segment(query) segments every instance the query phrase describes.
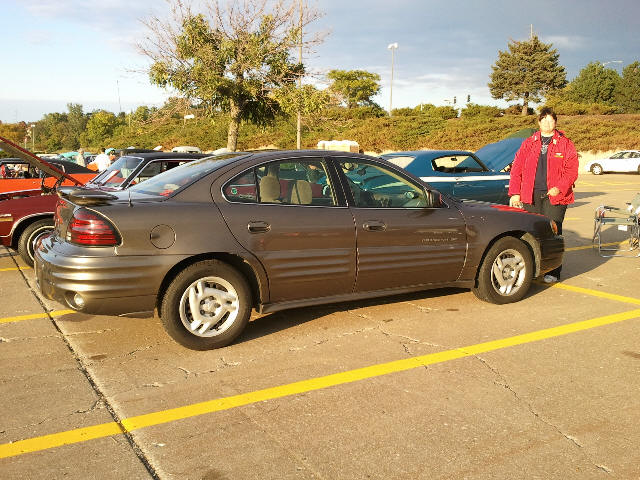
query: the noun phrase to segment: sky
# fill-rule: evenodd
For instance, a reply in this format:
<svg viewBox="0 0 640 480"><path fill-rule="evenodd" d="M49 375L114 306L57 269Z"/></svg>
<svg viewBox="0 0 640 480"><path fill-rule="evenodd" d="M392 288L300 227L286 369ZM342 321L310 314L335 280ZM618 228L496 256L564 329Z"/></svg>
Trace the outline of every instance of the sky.
<svg viewBox="0 0 640 480"><path fill-rule="evenodd" d="M364 70L380 74L381 92L374 100L384 108L389 109L392 57L388 44L398 43L393 55L392 108L411 107L424 103L451 105L455 96L460 107L470 94L472 103L505 107L506 102L492 99L487 84L500 50L507 50L509 41L528 40L532 30L543 42L554 45L570 82L590 62L601 62L621 73L624 66L640 59L640 0L539 0L535 2L514 0L309 0L310 4L324 15L309 27L309 33L324 32L328 35L304 60L313 75L306 81L322 86L323 76L331 69ZM137 49L136 44L144 38L146 30L141 21L153 15L168 19L168 5L162 0L0 0L0 18L3 60L0 64L0 122L37 121L46 113L65 112L67 103L82 103L85 112L101 109L126 112L141 105L160 106L173 92L151 85L145 72L150 63Z"/></svg>

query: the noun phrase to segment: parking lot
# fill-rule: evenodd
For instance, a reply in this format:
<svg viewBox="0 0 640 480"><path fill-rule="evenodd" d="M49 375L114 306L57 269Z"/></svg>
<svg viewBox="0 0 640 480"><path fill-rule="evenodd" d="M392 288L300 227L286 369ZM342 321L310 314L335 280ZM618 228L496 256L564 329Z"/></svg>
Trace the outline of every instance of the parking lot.
<svg viewBox="0 0 640 480"><path fill-rule="evenodd" d="M158 318L133 319L79 314L39 297L32 273L11 250L0 249L0 477L15 479L151 478L225 480L248 479L459 479L556 478L569 479L640 478L640 258L601 258L591 247L594 209L601 204L622 206L640 191L640 175L580 175L576 187L576 203L568 209L564 225L566 248L562 282L549 286L537 282L523 302L500 306L480 302L469 290L436 290L366 301L255 315L244 334L230 347L204 352L186 350L167 337ZM606 231L611 243L623 240L623 232Z"/></svg>

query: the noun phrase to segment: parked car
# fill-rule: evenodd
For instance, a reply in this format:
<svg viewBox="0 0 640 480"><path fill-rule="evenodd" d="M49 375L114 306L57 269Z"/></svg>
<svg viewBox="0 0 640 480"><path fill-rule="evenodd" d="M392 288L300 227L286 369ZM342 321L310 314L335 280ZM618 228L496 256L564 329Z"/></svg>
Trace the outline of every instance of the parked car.
<svg viewBox="0 0 640 480"><path fill-rule="evenodd" d="M27 265L32 266L34 244L40 236L48 233L54 228L54 214L58 196L53 191L43 192L39 189L0 193L0 243L17 250ZM91 189L111 190L125 188L132 183L138 183L172 167L202 157L185 154L177 155L158 152L151 154L140 154L136 157L122 157L110 167L109 175L99 175L103 182L92 173ZM57 160L49 163L56 166L74 171L83 168L72 162L63 162ZM32 158L24 152L19 152L28 159ZM119 164L124 168L118 168Z"/></svg>
<svg viewBox="0 0 640 480"><path fill-rule="evenodd" d="M189 153L202 153L200 148L199 147L191 146L177 146L172 149L172 152Z"/></svg>
<svg viewBox="0 0 640 480"><path fill-rule="evenodd" d="M383 158L415 175L425 182L431 184L441 192L446 193L460 199L470 199L503 204L508 204L508 194L509 174L489 169L476 155L468 151L446 150L429 150L425 151L413 151L395 152L382 155Z"/></svg>
<svg viewBox="0 0 640 480"><path fill-rule="evenodd" d="M83 184L95 176L96 172L68 160L46 160L47 165L54 167L61 172L45 167L44 160L34 157L30 163L23 158L8 158L0 159L0 193L26 191L38 191L42 183L47 187L52 187L60 177L60 172L68 174L63 183L64 185Z"/></svg>
<svg viewBox="0 0 640 480"><path fill-rule="evenodd" d="M380 159L354 153L315 151L238 152L205 158L172 169L122 191L111 192L62 187L55 217L55 231L39 240L35 256L36 279L43 294L83 313L136 316L156 309L167 332L176 341L189 348L201 350L228 345L245 329L252 307L263 313L289 308L346 301L451 286L469 288L482 300L502 304L523 299L533 279L561 264L565 244L552 220L507 206L455 200L395 165Z"/></svg>
<svg viewBox="0 0 640 480"><path fill-rule="evenodd" d="M203 154L175 153L162 152L152 151L154 152L133 153L129 153L115 160L114 163L87 183L85 187L92 188L97 188L113 190L126 188L130 185L142 182L160 173L190 161L208 156Z"/></svg>
<svg viewBox="0 0 640 480"><path fill-rule="evenodd" d="M624 150L616 153L607 158L604 158L590 161L585 164L585 170L595 175L600 175L606 172L619 172L640 173L640 151L636 150Z"/></svg>

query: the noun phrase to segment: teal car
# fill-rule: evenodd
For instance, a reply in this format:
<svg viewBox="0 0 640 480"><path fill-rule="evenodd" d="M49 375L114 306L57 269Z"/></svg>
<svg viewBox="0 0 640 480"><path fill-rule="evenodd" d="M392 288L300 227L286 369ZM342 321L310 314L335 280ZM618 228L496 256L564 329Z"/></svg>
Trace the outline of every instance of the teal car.
<svg viewBox="0 0 640 480"><path fill-rule="evenodd" d="M501 204L508 204L509 168L524 138L511 138L484 147L474 153L460 150L435 150L394 152L382 155L384 159L408 171L441 192L460 199L482 201Z"/></svg>

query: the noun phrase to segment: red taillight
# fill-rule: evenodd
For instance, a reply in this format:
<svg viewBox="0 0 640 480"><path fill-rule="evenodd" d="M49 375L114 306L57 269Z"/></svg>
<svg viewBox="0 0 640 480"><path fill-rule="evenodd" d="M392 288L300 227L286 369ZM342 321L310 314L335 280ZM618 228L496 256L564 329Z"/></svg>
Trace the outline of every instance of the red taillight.
<svg viewBox="0 0 640 480"><path fill-rule="evenodd" d="M119 242L119 237L113 225L104 218L90 211L83 209L79 209L73 215L67 229L67 240L73 243L82 245L103 246L116 246Z"/></svg>

